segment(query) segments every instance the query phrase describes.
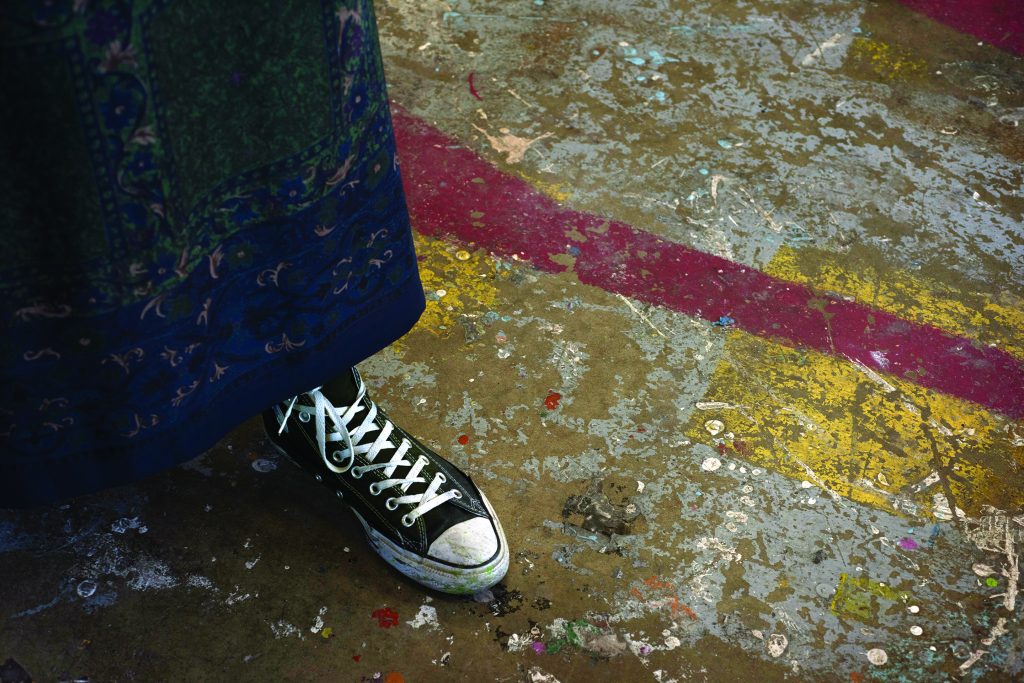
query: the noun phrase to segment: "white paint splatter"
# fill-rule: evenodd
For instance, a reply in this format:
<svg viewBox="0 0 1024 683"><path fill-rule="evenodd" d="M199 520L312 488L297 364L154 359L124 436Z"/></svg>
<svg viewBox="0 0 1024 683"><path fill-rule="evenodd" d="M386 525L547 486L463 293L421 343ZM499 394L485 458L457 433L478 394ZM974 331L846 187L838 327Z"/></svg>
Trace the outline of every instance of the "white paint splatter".
<svg viewBox="0 0 1024 683"><path fill-rule="evenodd" d="M249 593L243 593L239 590L239 586L236 585L233 591L229 595L225 601L225 604L229 606L242 602L253 596Z"/></svg>
<svg viewBox="0 0 1024 683"><path fill-rule="evenodd" d="M310 628L310 632L314 634L319 633L323 629L324 625L323 615L327 612L327 606L322 606L319 611L318 615L315 616L314 623Z"/></svg>
<svg viewBox="0 0 1024 683"><path fill-rule="evenodd" d="M208 590L217 590L210 579L204 576L195 574L190 574L186 580L186 585L190 587L201 588Z"/></svg>
<svg viewBox="0 0 1024 683"><path fill-rule="evenodd" d="M534 667L529 670L529 679L530 683L561 683L554 675L546 673L538 667Z"/></svg>
<svg viewBox="0 0 1024 683"><path fill-rule="evenodd" d="M921 626L915 625L910 628L910 633L915 636L919 636L923 634L923 630Z"/></svg>
<svg viewBox="0 0 1024 683"><path fill-rule="evenodd" d="M736 409L744 408L744 406L718 401L711 401L707 402L697 402L694 404L697 409L708 411L713 410Z"/></svg>
<svg viewBox="0 0 1024 683"><path fill-rule="evenodd" d="M781 656L788 646L788 640L784 634L771 634L766 641L766 647L768 652L773 658L777 658Z"/></svg>
<svg viewBox="0 0 1024 683"><path fill-rule="evenodd" d="M713 436L718 434L722 432L724 428L724 424L722 421L715 419L705 421L704 425L705 429Z"/></svg>
<svg viewBox="0 0 1024 683"><path fill-rule="evenodd" d="M867 651L865 654L868 660L872 665L879 666L885 665L888 661L888 656L885 650L878 648L874 648Z"/></svg>
<svg viewBox="0 0 1024 683"><path fill-rule="evenodd" d="M277 639L294 636L303 639L303 636L300 629L284 620L277 620L279 621L270 624L271 629Z"/></svg>
<svg viewBox="0 0 1024 683"><path fill-rule="evenodd" d="M801 66L809 66L815 63L823 55L825 50L833 48L837 46L842 42L843 33L835 33L828 39L824 41L811 52L802 59Z"/></svg>
<svg viewBox="0 0 1024 683"><path fill-rule="evenodd" d="M414 628L418 629L424 626L428 626L435 630L439 628L436 608L430 605L425 604L420 606L419 611L412 620L405 622Z"/></svg>
<svg viewBox="0 0 1024 683"><path fill-rule="evenodd" d="M718 458L714 457L707 457L701 464L701 470L710 472L717 470L721 467L721 462Z"/></svg>
<svg viewBox="0 0 1024 683"><path fill-rule="evenodd" d="M512 634L509 638L506 644L506 650L512 653L524 651L533 644L533 639L530 637L517 634Z"/></svg>

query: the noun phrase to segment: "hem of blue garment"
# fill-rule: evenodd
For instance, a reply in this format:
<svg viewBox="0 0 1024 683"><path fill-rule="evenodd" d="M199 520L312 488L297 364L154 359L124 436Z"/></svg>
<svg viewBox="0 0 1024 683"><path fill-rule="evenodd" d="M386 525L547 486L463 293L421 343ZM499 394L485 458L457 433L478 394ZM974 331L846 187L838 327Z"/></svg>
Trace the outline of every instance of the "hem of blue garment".
<svg viewBox="0 0 1024 683"><path fill-rule="evenodd" d="M19 508L46 504L134 482L200 455L238 425L278 402L322 384L381 350L407 333L415 324L425 308L425 299L418 274L414 274L399 288L371 301L365 310L309 349L296 350L240 378L216 398L215 404L201 407L174 432L113 452L78 454L65 460L59 454L37 460L0 465L0 508Z"/></svg>

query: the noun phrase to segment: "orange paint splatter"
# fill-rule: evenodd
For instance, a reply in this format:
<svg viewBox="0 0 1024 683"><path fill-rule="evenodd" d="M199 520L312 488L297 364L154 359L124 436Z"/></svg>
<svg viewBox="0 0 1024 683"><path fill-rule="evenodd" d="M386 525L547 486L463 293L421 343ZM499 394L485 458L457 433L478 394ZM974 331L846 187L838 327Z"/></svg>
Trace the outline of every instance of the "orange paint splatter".
<svg viewBox="0 0 1024 683"><path fill-rule="evenodd" d="M392 671L387 674L384 679L384 683L406 683L403 675L397 672Z"/></svg>
<svg viewBox="0 0 1024 683"><path fill-rule="evenodd" d="M559 403L562 397L560 393L551 391L547 397L544 402L546 408L551 411L555 410L559 407Z"/></svg>
<svg viewBox="0 0 1024 683"><path fill-rule="evenodd" d="M673 596L671 607L673 616L681 612L694 621L698 620L697 615L686 605L679 601L678 597Z"/></svg>
<svg viewBox="0 0 1024 683"><path fill-rule="evenodd" d="M863 683L864 677L860 673L856 672L850 672L850 678L852 683Z"/></svg>
<svg viewBox="0 0 1024 683"><path fill-rule="evenodd" d="M664 589L669 589L673 588L673 584L668 582L660 581L656 576L652 576L644 580L644 584L653 590Z"/></svg>
<svg viewBox="0 0 1024 683"><path fill-rule="evenodd" d="M464 434L459 436L457 440L459 444L464 445L468 444L469 440L469 436Z"/></svg>

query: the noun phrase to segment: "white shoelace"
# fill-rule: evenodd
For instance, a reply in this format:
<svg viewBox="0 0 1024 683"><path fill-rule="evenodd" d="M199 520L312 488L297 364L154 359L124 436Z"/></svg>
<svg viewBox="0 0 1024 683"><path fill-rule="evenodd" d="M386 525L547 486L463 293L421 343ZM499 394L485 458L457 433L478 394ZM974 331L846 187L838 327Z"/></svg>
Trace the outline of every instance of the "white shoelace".
<svg viewBox="0 0 1024 683"><path fill-rule="evenodd" d="M375 496L388 489L398 487L403 495L389 497L385 503L386 508L393 511L400 505L414 505L413 509L402 517L402 524L410 528L419 517L450 500L462 498L461 492L454 489L442 493L438 491L448 478L442 473L437 473L421 494L407 494L412 484L428 482L420 473L429 460L422 455L413 463L404 458L412 445L404 436L399 444L388 441L395 428L391 420L384 420L383 429L374 422L378 412L376 404L369 399L369 409L357 428L351 432L348 427L365 408L361 403L366 393L365 386L360 380L356 400L342 413L324 396L319 387L307 393L315 401L313 406L297 404L298 396L293 398L284 412L275 406L275 412L280 422L279 434L286 429L287 421L293 412L298 414L301 422L315 419L316 439L322 459L328 469L339 474L349 473L355 479L361 478L367 471L382 470L386 479L369 484L369 492ZM388 462L375 462L381 450L396 449ZM333 451L328 455L327 444L343 442L346 448ZM367 465L353 467L356 455L364 455ZM380 432L372 442L363 443L365 437L376 431ZM401 466L410 468L404 476L397 476L396 472ZM328 418L332 428L328 434Z"/></svg>

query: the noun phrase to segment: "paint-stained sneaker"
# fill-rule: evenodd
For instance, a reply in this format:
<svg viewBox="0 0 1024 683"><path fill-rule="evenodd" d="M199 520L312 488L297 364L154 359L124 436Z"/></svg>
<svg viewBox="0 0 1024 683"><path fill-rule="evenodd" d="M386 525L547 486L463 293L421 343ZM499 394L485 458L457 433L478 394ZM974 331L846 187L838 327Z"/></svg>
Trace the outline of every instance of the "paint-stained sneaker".
<svg viewBox="0 0 1024 683"><path fill-rule="evenodd" d="M309 391L264 412L263 418L268 437L279 450L337 493L359 520L372 547L390 564L410 578L430 588L453 594L471 594L495 585L508 572L509 552L505 536L491 504L467 475L394 424L368 396L356 368L334 383Z"/></svg>

